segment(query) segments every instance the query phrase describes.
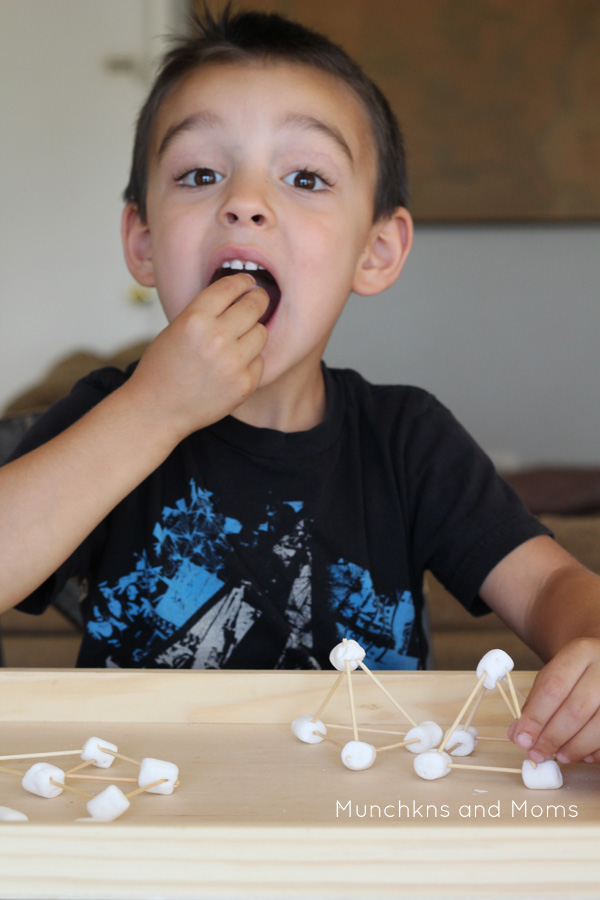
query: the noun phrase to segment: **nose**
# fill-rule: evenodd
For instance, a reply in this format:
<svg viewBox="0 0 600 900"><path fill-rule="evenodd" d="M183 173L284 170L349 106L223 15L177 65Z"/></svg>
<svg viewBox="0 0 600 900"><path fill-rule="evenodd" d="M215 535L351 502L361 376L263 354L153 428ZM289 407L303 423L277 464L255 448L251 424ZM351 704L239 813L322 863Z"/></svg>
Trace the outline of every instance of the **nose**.
<svg viewBox="0 0 600 900"><path fill-rule="evenodd" d="M228 226L241 225L265 228L274 223L275 217L274 211L268 200L268 186L265 182L263 175L262 183L257 175L256 178L246 177L237 177L231 180L228 192L220 209L219 216L222 223Z"/></svg>
<svg viewBox="0 0 600 900"><path fill-rule="evenodd" d="M256 214L246 216L240 213L240 211L236 212L231 210L223 212L227 224L231 225L240 222L247 221L259 226L266 224L266 216L262 213L254 213Z"/></svg>

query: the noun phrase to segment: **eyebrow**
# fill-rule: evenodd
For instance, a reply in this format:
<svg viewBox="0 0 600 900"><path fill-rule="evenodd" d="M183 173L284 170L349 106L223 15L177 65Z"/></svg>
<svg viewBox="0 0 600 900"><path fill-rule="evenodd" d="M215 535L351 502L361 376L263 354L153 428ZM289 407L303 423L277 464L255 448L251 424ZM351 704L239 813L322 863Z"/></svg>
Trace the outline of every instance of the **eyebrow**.
<svg viewBox="0 0 600 900"><path fill-rule="evenodd" d="M315 117L303 114L293 114L285 118L283 126L298 126L307 130L313 130L323 134L332 139L348 158L351 163L355 162L349 146L342 134L335 126L330 125Z"/></svg>
<svg viewBox="0 0 600 900"><path fill-rule="evenodd" d="M192 114L168 128L160 143L157 152L157 159L160 160L173 140L181 134L187 132L206 127L214 127L221 124L222 120L215 114L208 111L201 111Z"/></svg>
<svg viewBox="0 0 600 900"><path fill-rule="evenodd" d="M214 127L222 124L222 119L217 115L208 111L199 111L188 116L168 128L160 143L157 152L157 159L160 160L169 146L180 134L206 127ZM354 159L349 146L342 134L335 126L329 125L316 117L304 114L292 114L283 119L283 127L297 127L318 132L331 139L343 152L353 165Z"/></svg>

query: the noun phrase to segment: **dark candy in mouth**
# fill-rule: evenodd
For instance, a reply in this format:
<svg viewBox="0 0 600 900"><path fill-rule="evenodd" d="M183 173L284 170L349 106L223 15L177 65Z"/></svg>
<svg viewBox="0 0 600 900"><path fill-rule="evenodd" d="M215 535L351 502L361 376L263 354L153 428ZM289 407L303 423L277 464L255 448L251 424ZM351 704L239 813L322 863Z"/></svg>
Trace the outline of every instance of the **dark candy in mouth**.
<svg viewBox="0 0 600 900"><path fill-rule="evenodd" d="M269 298L269 304L266 311L259 320L262 324L266 324L275 312L281 298L281 292L275 279L267 269L257 269L249 271L256 281L257 286L265 290ZM211 284L222 278L234 274L231 268L219 268L215 272L210 282Z"/></svg>

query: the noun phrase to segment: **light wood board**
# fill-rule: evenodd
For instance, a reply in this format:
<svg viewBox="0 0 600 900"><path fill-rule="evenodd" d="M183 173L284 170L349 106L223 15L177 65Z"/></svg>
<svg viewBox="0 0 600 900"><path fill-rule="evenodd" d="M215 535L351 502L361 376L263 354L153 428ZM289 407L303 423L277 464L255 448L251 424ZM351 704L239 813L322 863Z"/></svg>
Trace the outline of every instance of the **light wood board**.
<svg viewBox="0 0 600 900"><path fill-rule="evenodd" d="M305 745L292 736L289 722L298 715L316 712L338 674L334 672L10 671L0 671L0 754L77 749L93 734L117 744L121 752L136 759L149 755L178 763L181 784L172 796L141 795L121 818L111 824L79 823L74 820L86 815L84 799L65 793L51 801L24 792L17 777L0 773L0 804L26 812L28 824L0 823L0 898L163 898L597 897L600 880L600 767L581 764L564 768L565 785L558 791L526 790L518 774L456 770L439 782L423 782L412 772L413 755L402 749L379 755L374 766L363 773L346 770L332 744ZM450 725L477 680L473 673L383 673L381 680L412 717ZM410 726L364 674L355 673L353 681L360 725L405 731ZM510 716L501 698L488 692L475 719L482 735L505 735ZM474 764L519 767L524 754L510 743L481 742L469 761ZM346 691L342 685L322 716L326 722L351 723ZM136 776L135 766L118 759L109 771L111 775ZM365 732L360 737L380 747L397 739ZM517 672L515 683L526 694L534 674ZM77 786L94 794L105 785L81 780ZM65 769L77 764L77 756L54 760ZM352 732L329 730L343 744ZM32 762L0 763L24 771Z"/></svg>

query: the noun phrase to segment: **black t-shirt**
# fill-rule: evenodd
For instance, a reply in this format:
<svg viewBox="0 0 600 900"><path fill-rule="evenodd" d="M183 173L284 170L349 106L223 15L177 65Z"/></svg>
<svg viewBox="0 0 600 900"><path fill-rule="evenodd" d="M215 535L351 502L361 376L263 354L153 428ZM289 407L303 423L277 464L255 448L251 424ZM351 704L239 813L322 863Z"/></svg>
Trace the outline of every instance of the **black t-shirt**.
<svg viewBox="0 0 600 900"><path fill-rule="evenodd" d="M312 430L290 434L252 427L230 416L184 439L161 466L113 510L54 575L19 607L29 612L41 612L69 576L85 576L90 588L85 607L86 628L78 662L82 666L235 668L248 669L327 667L331 646L349 636L364 646L371 668L414 669L425 667L429 647L423 621L422 575L427 568L475 615L487 611L477 592L488 573L511 550L534 535L548 533L495 473L491 462L443 406L425 391L410 387L372 386L354 371L324 369L327 394L327 418ZM19 449L20 454L48 440L125 381L130 373L111 368L92 373L38 421Z"/></svg>

